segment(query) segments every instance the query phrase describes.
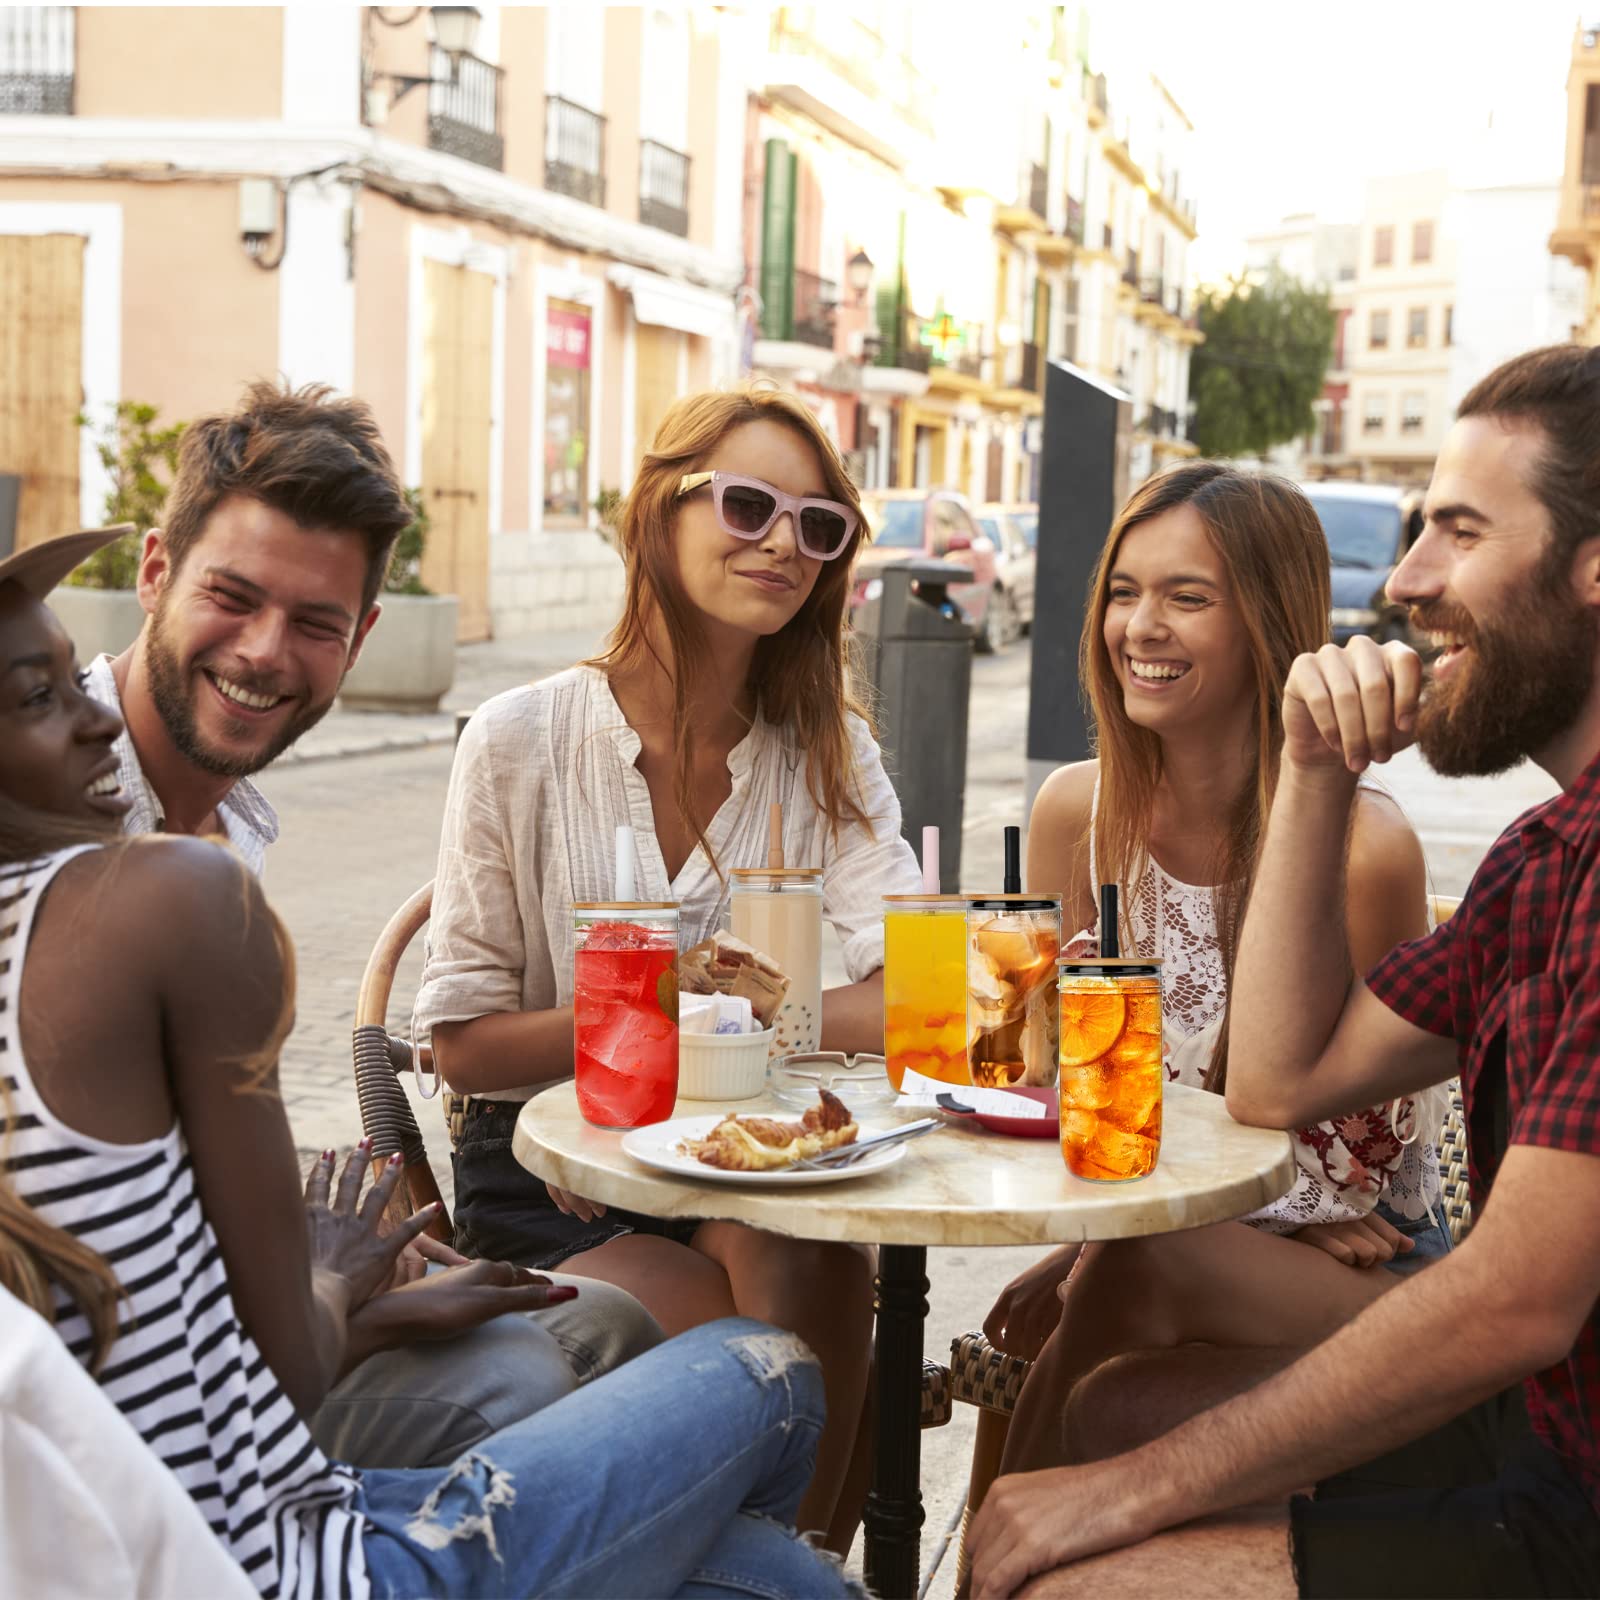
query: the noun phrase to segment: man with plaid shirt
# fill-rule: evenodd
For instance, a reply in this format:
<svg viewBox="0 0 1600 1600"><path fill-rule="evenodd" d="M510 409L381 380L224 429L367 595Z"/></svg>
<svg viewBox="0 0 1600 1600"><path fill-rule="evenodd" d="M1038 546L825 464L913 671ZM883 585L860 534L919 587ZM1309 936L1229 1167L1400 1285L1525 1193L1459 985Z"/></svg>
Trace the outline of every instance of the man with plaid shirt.
<svg viewBox="0 0 1600 1600"><path fill-rule="evenodd" d="M1600 350L1565 345L1509 361L1469 392L1434 469L1423 531L1389 582L1440 650L1427 671L1408 647L1360 639L1298 659L1284 691L1282 765L1234 974L1227 1102L1239 1120L1286 1129L1460 1076L1467 1111L1475 1226L1459 1249L1382 1296L1334 1337L1306 1352L1182 1351L1124 1358L1085 1379L1068 1403L1067 1436L1137 1447L1096 1463L1000 1479L972 1530L974 1594L1010 1594L1031 1574L1059 1567L1031 1596L1131 1590L1207 1595L1556 1595L1600 1593L1600 650ZM1441 774L1493 774L1532 758L1563 791L1510 826L1482 862L1459 912L1430 936L1397 949L1363 980L1351 972L1344 936L1344 855L1357 777L1413 742Z"/></svg>

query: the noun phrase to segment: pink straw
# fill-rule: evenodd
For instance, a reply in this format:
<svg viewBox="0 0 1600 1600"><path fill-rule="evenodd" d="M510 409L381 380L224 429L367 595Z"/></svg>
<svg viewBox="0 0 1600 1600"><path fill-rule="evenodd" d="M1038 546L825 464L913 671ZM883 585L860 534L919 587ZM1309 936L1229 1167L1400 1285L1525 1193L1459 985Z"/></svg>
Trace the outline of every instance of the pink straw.
<svg viewBox="0 0 1600 1600"><path fill-rule="evenodd" d="M923 890L925 894L936 895L940 893L940 856L938 827L929 825L923 828L922 862Z"/></svg>

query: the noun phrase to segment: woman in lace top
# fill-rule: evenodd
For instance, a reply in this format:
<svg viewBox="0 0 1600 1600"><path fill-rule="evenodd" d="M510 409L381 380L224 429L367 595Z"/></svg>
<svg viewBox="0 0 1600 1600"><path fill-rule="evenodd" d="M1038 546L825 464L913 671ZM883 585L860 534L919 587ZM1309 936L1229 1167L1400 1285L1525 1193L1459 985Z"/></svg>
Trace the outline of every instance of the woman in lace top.
<svg viewBox="0 0 1600 1600"><path fill-rule="evenodd" d="M686 396L670 409L640 467L620 524L628 584L624 612L601 659L497 697L474 714L457 751L446 810L417 1023L451 1089L469 1097L454 1154L459 1249L614 1282L636 1294L670 1334L739 1311L800 1334L822 1361L830 1415L800 1525L846 1547L862 1496L842 1491L863 1411L870 1353L872 1264L866 1250L778 1237L727 1221L653 1220L550 1189L522 1168L510 1149L519 1105L573 1074L572 905L611 898L616 824L635 828L641 898L678 902L681 942L692 945L719 927L728 907L728 870L764 863L770 803L782 802L787 861L822 870L824 914L841 938L849 984L823 995L822 1045L851 1051L882 1050L882 895L916 890L919 878L872 732L849 692L845 628L851 561L861 533L860 501L833 446L801 401L771 389Z"/></svg>
<svg viewBox="0 0 1600 1600"><path fill-rule="evenodd" d="M1293 658L1326 642L1330 587L1325 539L1310 502L1287 482L1198 461L1162 474L1137 490L1112 528L1097 569L1079 669L1096 715L1098 759L1056 770L1041 789L1029 821L1029 888L1062 893L1067 924L1092 944L1098 881L1120 883L1125 949L1163 959L1168 1077L1220 1092L1227 1076L1227 985L1281 746L1278 701ZM1326 1337L1397 1280L1392 1274L1448 1247L1448 1236L1420 1204L1406 1217L1395 1186L1423 1194L1429 1175L1415 1151L1435 1137L1439 1108L1400 1101L1296 1133L1299 1175L1290 1195L1243 1222L1054 1253L1008 1286L985 1323L992 1342L1035 1363L1015 1415L1004 1470L1040 1467L1061 1461L1063 1404L1073 1382L1103 1360L1126 1351L1193 1343L1257 1350L1304 1346ZM1425 872L1418 840L1390 798L1368 787L1358 803L1348 854L1348 948L1328 955L1363 970L1400 942L1426 932Z"/></svg>

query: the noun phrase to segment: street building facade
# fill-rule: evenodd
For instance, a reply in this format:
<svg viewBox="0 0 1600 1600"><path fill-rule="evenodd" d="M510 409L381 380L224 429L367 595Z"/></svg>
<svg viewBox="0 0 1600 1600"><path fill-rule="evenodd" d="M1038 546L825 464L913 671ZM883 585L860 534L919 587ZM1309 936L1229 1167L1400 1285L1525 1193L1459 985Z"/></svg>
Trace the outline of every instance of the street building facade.
<svg viewBox="0 0 1600 1600"><path fill-rule="evenodd" d="M1574 34L1567 87L1567 137L1556 224L1549 237L1550 252L1569 261L1583 274L1583 304L1569 336L1588 344L1600 343L1600 17L1592 15L1589 21L1579 24Z"/></svg>

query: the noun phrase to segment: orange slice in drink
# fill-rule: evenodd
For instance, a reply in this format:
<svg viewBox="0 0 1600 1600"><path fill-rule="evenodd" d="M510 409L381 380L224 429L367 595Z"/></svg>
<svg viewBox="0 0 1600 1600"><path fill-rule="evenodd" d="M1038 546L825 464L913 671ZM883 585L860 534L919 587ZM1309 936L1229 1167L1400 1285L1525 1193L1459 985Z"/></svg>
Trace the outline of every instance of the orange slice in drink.
<svg viewBox="0 0 1600 1600"><path fill-rule="evenodd" d="M1063 993L1060 998L1060 1066L1067 1067L1085 1065L1098 1059L1114 1045L1123 1030L1126 1017L1126 1002L1121 993L1108 989L1103 991L1083 991Z"/></svg>

